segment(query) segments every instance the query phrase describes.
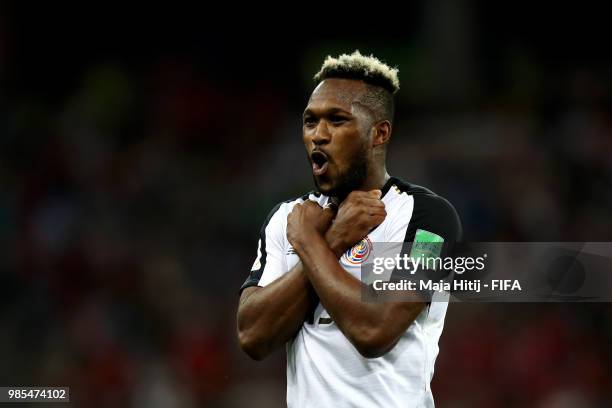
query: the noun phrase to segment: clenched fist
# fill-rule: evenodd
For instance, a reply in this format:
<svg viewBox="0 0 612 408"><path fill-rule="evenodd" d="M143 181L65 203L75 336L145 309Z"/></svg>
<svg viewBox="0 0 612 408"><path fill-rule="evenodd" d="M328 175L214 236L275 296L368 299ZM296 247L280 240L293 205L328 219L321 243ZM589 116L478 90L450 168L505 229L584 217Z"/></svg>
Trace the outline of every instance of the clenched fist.
<svg viewBox="0 0 612 408"><path fill-rule="evenodd" d="M332 249L338 257L361 240L372 230L384 221L387 215L384 204L381 200L381 190L372 190L367 192L361 191L355 191L351 192L338 208L338 212L332 226L327 231L325 236L327 241Z"/></svg>
<svg viewBox="0 0 612 408"><path fill-rule="evenodd" d="M324 236L330 225L335 215L335 211L329 207L323 208L317 203L308 199L301 204L296 204L287 218L287 239L294 248L303 247L312 238L314 234L318 234Z"/></svg>

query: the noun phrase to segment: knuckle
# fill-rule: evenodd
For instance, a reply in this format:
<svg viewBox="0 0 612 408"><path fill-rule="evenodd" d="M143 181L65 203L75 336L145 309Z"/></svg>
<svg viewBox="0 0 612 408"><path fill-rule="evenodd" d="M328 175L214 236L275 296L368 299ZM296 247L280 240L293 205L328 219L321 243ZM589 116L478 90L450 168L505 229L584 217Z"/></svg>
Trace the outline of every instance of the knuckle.
<svg viewBox="0 0 612 408"><path fill-rule="evenodd" d="M363 198L362 192L360 191L354 191L350 193L348 198L352 201L355 202L361 202Z"/></svg>

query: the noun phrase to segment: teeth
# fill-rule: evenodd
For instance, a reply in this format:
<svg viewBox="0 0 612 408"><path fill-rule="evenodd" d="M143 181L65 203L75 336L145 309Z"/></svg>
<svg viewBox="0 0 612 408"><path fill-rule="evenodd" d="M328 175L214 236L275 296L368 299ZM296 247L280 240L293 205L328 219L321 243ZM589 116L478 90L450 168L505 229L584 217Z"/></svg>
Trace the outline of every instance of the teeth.
<svg viewBox="0 0 612 408"><path fill-rule="evenodd" d="M312 164L312 168L313 172L315 175L319 175L323 173L325 170L327 166L326 162L321 165L318 164L314 162Z"/></svg>

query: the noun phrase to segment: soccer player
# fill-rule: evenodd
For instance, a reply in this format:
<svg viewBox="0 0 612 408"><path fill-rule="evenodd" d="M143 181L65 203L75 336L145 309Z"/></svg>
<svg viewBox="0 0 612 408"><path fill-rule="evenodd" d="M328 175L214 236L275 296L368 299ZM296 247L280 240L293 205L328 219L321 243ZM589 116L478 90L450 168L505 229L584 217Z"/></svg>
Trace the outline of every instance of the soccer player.
<svg viewBox="0 0 612 408"><path fill-rule="evenodd" d="M461 236L461 227L457 214L449 202L425 188L410 184L388 174L385 165L387 147L391 138L394 110L393 96L399 89L398 72L372 56L363 56L358 51L336 58L328 57L315 77L316 84L303 115L303 140L312 169L316 191L279 204L270 212L261 229L256 258L249 276L242 286L237 318L238 337L241 348L255 360L262 359L282 345L287 345L287 406L292 407L430 407L434 405L430 385L447 303L419 301L367 302L362 299L361 265L367 258L373 242L413 242L419 231L453 244Z"/></svg>

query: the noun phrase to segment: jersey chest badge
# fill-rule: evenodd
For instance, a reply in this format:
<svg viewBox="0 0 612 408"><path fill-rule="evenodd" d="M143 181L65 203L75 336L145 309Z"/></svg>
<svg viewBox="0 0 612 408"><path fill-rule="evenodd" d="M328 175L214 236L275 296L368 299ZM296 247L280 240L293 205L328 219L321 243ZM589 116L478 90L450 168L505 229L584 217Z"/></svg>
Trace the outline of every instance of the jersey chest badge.
<svg viewBox="0 0 612 408"><path fill-rule="evenodd" d="M372 249L372 244L369 238L367 236L363 239L353 247L346 251L342 258L344 262L350 265L358 265L364 262L369 256Z"/></svg>

